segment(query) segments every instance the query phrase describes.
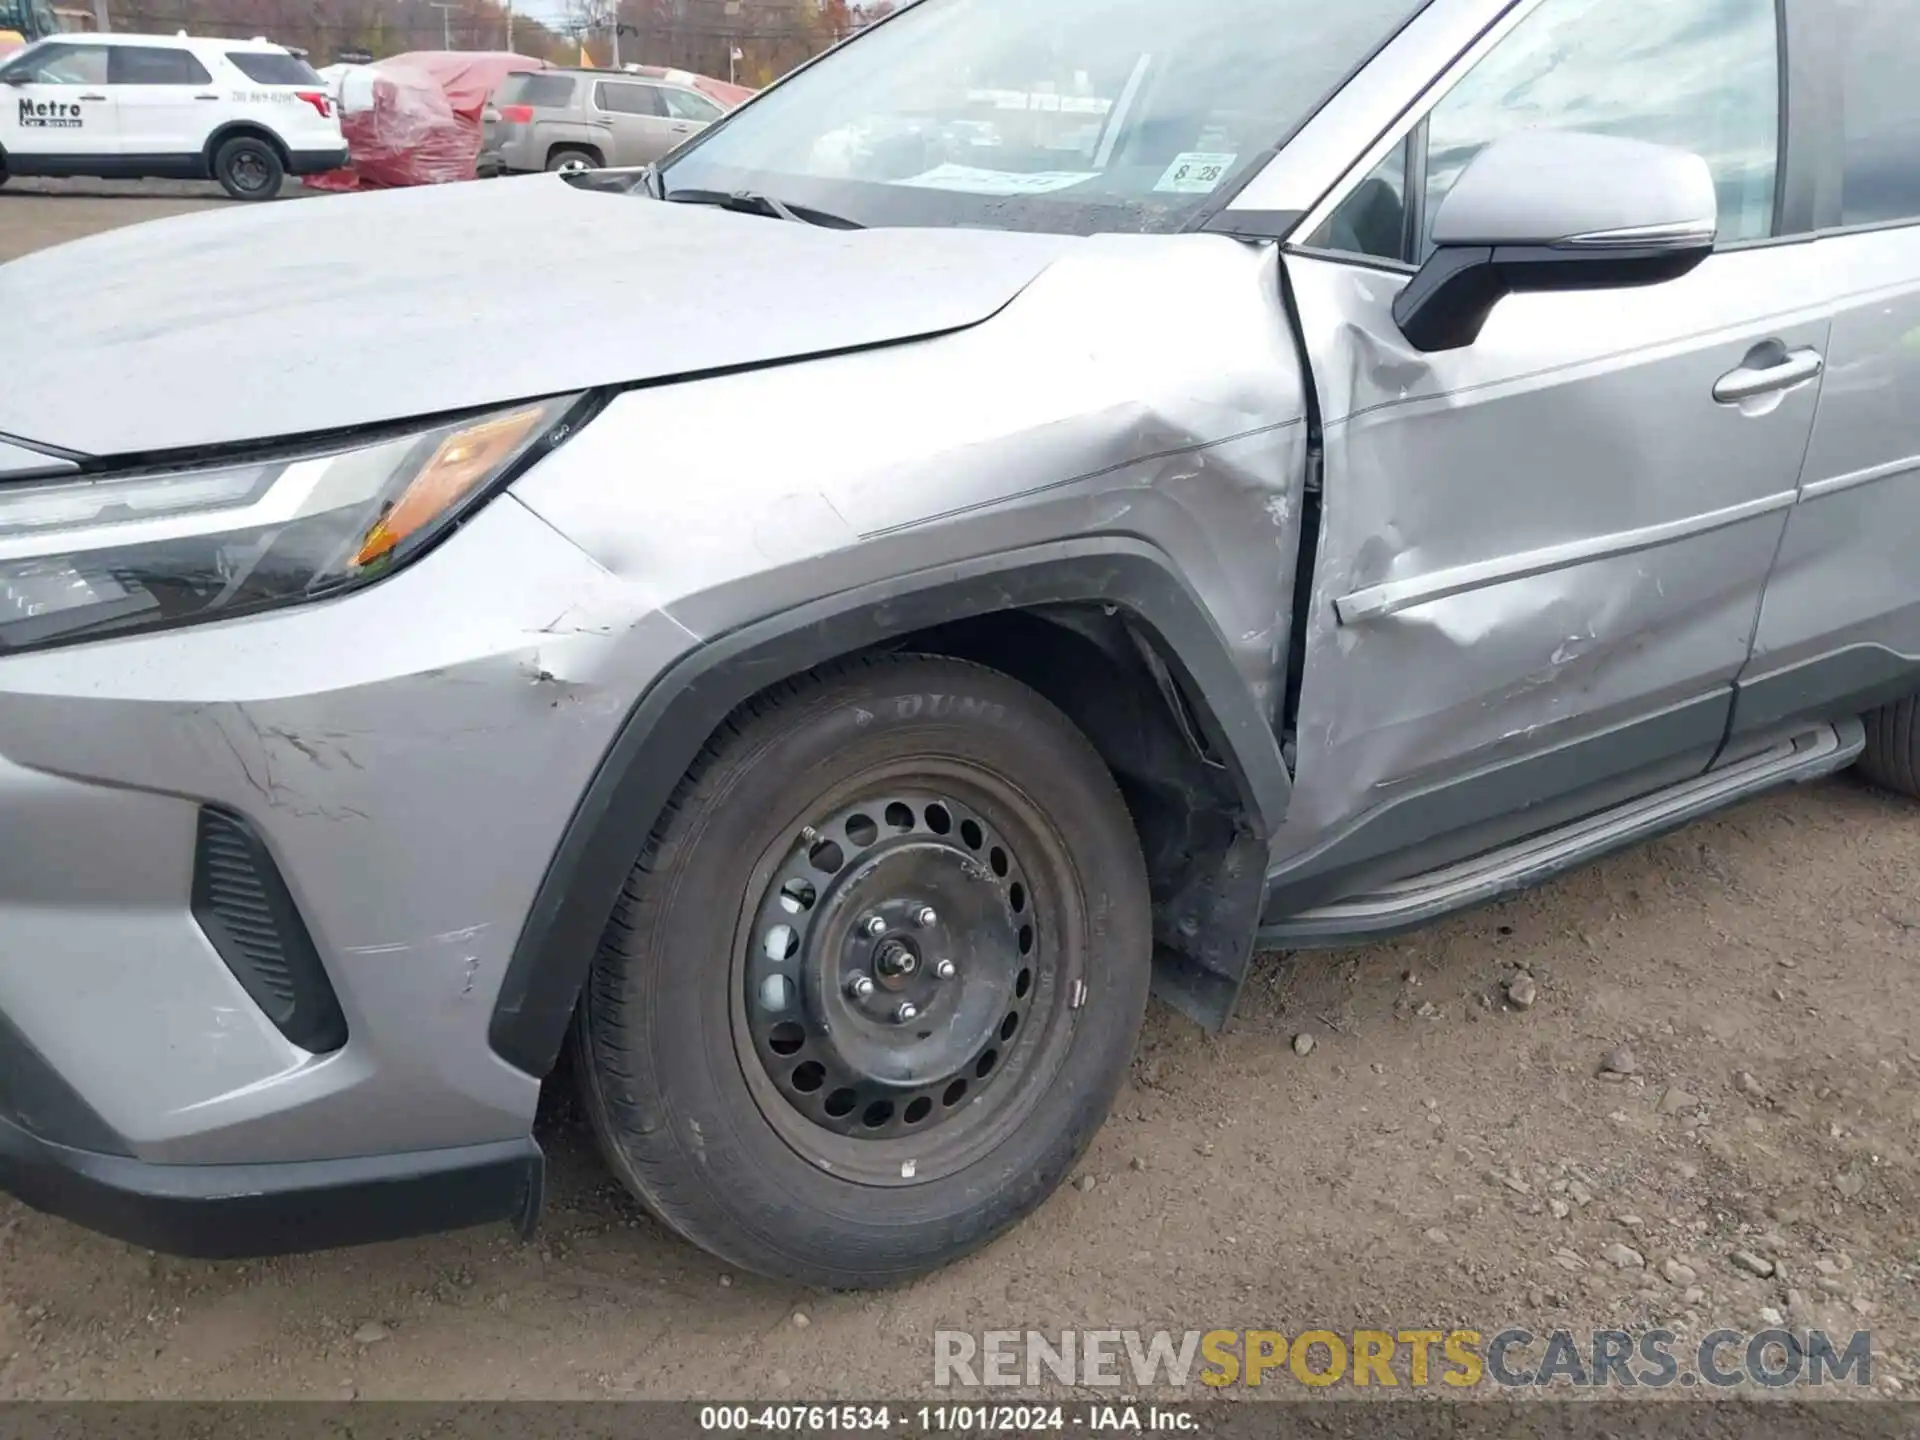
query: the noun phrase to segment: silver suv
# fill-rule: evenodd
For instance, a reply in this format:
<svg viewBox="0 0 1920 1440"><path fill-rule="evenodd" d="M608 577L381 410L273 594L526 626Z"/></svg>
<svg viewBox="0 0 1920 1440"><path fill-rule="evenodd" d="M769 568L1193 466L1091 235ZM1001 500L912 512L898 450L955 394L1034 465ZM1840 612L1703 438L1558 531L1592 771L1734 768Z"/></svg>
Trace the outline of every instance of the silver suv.
<svg viewBox="0 0 1920 1440"><path fill-rule="evenodd" d="M0 316L29 343L0 395L0 1181L32 1203L155 1247L212 1253L341 1243L506 1217L530 1226L542 1194L535 1103L564 1046L609 1166L672 1229L744 1268L833 1287L892 1283L978 1248L1040 1204L1083 1155L1123 1082L1149 993L1208 1027L1228 1021L1257 945L1295 951L1364 941L1500 896L1749 796L1844 769L1920 794L1920 0L919 0L743 107L660 167L411 190L154 222L0 266Z"/></svg>
<svg viewBox="0 0 1920 1440"><path fill-rule="evenodd" d="M726 113L718 102L668 72L549 70L510 75L501 82L482 118L482 147L477 168L484 175L578 168L629 167L655 162Z"/></svg>

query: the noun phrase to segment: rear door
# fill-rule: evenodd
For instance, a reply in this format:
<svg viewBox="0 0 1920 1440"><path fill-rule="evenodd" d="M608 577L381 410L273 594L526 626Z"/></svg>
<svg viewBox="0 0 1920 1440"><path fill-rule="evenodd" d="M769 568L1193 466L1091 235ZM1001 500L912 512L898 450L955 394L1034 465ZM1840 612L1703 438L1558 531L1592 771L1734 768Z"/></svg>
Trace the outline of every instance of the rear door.
<svg viewBox="0 0 1920 1440"><path fill-rule="evenodd" d="M667 154L682 136L672 129L676 123L669 118L661 89L651 84L610 80L596 82L594 100L600 118L609 128L612 136L606 160L610 167L631 166L649 163Z"/></svg>
<svg viewBox="0 0 1920 1440"><path fill-rule="evenodd" d="M84 157L115 157L120 153L118 111L108 89L108 50L104 46L56 42L43 44L5 66L6 85L0 87L0 143L11 157L10 168L27 174L44 164L57 171Z"/></svg>
<svg viewBox="0 0 1920 1440"><path fill-rule="evenodd" d="M1814 0L1803 7L1822 65L1806 67L1828 102L1822 105L1819 260L1835 316L1822 397L1800 493L1763 606L1751 672L1742 682L1737 721L1740 732L1757 732L1797 716L1853 713L1920 688L1920 0Z"/></svg>
<svg viewBox="0 0 1920 1440"><path fill-rule="evenodd" d="M1387 876L1364 867L1432 841L1424 862L1440 863L1527 832L1604 805L1705 770L1720 745L1812 429L1829 326L1814 247L1783 242L1794 228L1781 183L1781 47L1774 0L1541 0L1516 6L1436 87L1437 103L1404 119L1366 179L1334 196L1306 247L1285 261L1318 389L1325 444L1321 536L1298 705L1296 789L1280 856L1292 849L1292 884ZM1475 345L1422 355L1399 335L1390 305L1426 252L1433 213L1468 160L1492 139L1521 128L1588 130L1674 144L1705 156L1719 184L1720 250L1687 278L1650 289L1517 296L1501 301ZM1770 376L1742 400L1722 399L1725 377L1751 370Z"/></svg>
<svg viewBox="0 0 1920 1440"><path fill-rule="evenodd" d="M182 47L158 45L115 45L109 49L108 85L119 116L122 154L129 156L185 157L198 154L212 130L220 99L210 72L197 56Z"/></svg>

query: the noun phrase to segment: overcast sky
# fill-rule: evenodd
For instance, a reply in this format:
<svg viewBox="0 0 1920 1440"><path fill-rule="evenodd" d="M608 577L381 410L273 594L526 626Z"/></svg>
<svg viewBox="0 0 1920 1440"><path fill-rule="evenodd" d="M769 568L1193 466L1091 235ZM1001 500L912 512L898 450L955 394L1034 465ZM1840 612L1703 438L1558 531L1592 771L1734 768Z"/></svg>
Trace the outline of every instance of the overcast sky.
<svg viewBox="0 0 1920 1440"><path fill-rule="evenodd" d="M556 22L565 18L566 12L565 0L514 0L514 7L517 13L523 14L542 22Z"/></svg>

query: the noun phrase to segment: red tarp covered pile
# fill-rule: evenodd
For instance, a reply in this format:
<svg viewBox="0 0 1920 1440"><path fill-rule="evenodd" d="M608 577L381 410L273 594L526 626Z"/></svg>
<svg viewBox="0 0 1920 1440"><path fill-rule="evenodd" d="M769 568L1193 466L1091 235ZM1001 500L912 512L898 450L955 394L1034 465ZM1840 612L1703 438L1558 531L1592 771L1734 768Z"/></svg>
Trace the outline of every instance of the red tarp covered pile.
<svg viewBox="0 0 1920 1440"><path fill-rule="evenodd" d="M341 122L349 150L349 167L308 180L313 189L341 191L435 184L473 179L481 142L481 114L494 88L509 73L550 68L544 61L505 52L410 52L349 73L341 84Z"/></svg>

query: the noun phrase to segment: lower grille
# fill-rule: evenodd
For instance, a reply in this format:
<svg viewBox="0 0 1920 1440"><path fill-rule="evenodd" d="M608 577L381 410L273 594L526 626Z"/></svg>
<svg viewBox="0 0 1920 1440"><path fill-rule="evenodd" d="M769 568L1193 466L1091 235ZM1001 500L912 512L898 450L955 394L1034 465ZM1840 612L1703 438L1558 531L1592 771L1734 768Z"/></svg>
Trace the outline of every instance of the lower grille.
<svg viewBox="0 0 1920 1440"><path fill-rule="evenodd" d="M205 806L200 810L191 903L193 914L213 946L254 1002L289 1040L307 1050L322 1053L339 1049L348 1038L345 1018L309 934L264 843L243 818Z"/></svg>

